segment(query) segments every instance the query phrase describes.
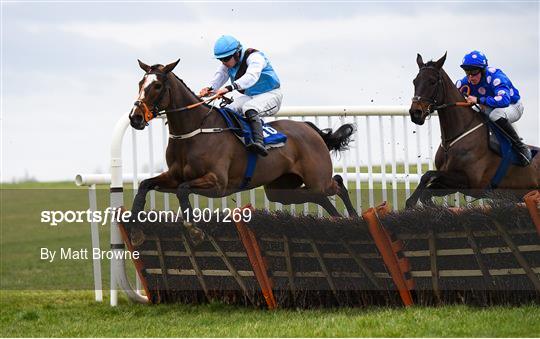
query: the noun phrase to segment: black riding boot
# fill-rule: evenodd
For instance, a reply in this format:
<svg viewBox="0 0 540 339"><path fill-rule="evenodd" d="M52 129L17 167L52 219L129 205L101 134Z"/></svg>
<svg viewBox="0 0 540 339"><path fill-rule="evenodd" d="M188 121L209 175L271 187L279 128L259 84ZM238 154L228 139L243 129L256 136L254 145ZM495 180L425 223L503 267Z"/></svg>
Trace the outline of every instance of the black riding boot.
<svg viewBox="0 0 540 339"><path fill-rule="evenodd" d="M511 124L506 118L501 118L494 122L512 139L513 146L516 149L520 156L520 165L524 167L528 166L531 162L532 155L530 149L523 143L515 130Z"/></svg>
<svg viewBox="0 0 540 339"><path fill-rule="evenodd" d="M248 119L253 133L252 138L252 142L246 146L248 151L257 153L262 156L267 156L268 152L264 146L263 137L262 122L258 114L255 110L248 110L245 114Z"/></svg>

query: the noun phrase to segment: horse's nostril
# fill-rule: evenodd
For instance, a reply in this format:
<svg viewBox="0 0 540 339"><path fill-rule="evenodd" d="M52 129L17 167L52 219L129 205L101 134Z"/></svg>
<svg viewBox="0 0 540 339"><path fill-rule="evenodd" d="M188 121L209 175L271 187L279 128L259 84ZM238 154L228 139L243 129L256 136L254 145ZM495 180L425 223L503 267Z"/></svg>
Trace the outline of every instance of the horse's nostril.
<svg viewBox="0 0 540 339"><path fill-rule="evenodd" d="M421 110L415 109L410 109L409 112L410 115L415 116L415 117L420 115L421 114Z"/></svg>

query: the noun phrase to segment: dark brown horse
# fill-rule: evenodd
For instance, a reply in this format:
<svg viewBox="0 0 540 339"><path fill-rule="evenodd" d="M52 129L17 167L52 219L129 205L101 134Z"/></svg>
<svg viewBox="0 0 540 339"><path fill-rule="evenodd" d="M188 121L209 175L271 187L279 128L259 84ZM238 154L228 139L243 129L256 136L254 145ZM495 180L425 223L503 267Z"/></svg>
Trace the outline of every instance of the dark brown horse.
<svg viewBox="0 0 540 339"><path fill-rule="evenodd" d="M483 197L502 159L488 148L488 135L486 117L466 104L463 96L442 68L446 58L446 53L441 59L424 64L422 58L418 53L417 62L420 70L414 81L415 93L409 113L414 124L422 125L427 117L436 109L438 113L442 140L435 157L435 165L437 170L425 172L418 186L406 203L407 207L415 206L419 199L424 204L432 204L432 196L442 196L457 192L476 197ZM528 167L510 166L506 175L500 183L497 188L520 191L540 188L540 156L536 156Z"/></svg>
<svg viewBox="0 0 540 339"><path fill-rule="evenodd" d="M350 216L358 216L352 205L347 191L340 176L331 177L333 170L329 150L341 151L346 148L354 129L353 125L345 124L333 133L321 131L312 124L288 120L281 120L270 123L273 128L285 134L288 139L283 147L269 150L269 156L258 159L255 171L248 186L242 188L247 161L246 149L233 133L227 130L225 121L214 107L203 103L172 71L180 60L165 66L159 65L149 66L139 61L139 65L146 73L139 84L139 96L129 115L131 126L139 130L144 129L148 121L152 119L158 111L166 111L170 135L183 137L170 137L166 152L166 159L168 170L155 177L142 181L133 204L133 211L138 212L144 209L147 192L153 190L176 193L182 210L192 210L189 200L189 194L193 193L211 197L223 197L242 190L247 190L263 185L269 201L291 204L310 202L320 205L332 216L340 216L328 197L337 194L343 201Z"/></svg>

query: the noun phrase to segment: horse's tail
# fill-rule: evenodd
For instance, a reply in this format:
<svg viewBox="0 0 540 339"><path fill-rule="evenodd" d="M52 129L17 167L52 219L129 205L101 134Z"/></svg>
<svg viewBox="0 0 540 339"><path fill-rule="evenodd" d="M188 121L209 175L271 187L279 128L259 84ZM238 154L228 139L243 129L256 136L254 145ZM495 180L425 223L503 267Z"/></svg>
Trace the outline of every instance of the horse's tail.
<svg viewBox="0 0 540 339"><path fill-rule="evenodd" d="M350 142L355 131L355 125L347 123L341 126L334 132L329 128L321 130L311 122L306 122L309 126L315 130L322 138L327 146L329 151L341 152L347 150L349 142Z"/></svg>

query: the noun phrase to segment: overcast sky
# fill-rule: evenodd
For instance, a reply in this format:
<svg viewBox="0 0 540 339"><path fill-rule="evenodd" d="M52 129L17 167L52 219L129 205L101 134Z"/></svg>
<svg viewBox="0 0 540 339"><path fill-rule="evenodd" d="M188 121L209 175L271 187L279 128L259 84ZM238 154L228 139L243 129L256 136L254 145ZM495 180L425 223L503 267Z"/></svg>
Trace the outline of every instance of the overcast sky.
<svg viewBox="0 0 540 339"><path fill-rule="evenodd" d="M121 115L128 113L137 93L137 84L143 74L136 63L137 57L149 64L166 63L182 58L175 72L195 91L208 83L218 63L212 57L213 42L222 34L233 34L246 46L261 49L269 56L282 82L285 105L409 105L413 92L412 80L417 73L416 52L422 53L425 61L439 58L448 50L448 57L444 68L453 80L463 76L459 66L464 53L477 48L487 54L490 65L502 68L521 92L526 114L516 125L527 142L539 144L539 2L475 3L458 2L354 3L87 3L2 3L2 181L10 181L28 174L40 180L72 180L75 174L108 170L110 139L114 125Z"/></svg>

